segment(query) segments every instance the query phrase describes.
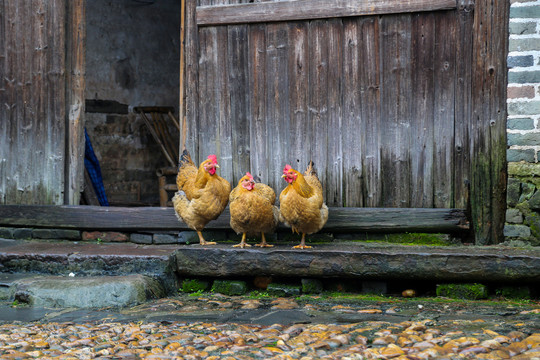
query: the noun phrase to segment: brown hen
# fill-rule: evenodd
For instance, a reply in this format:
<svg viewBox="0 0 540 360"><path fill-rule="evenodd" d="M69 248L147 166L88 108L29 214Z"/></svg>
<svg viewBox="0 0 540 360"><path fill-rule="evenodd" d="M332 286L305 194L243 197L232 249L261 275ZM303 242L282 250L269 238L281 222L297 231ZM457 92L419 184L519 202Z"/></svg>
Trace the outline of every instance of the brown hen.
<svg viewBox="0 0 540 360"><path fill-rule="evenodd" d="M302 234L301 243L293 248L300 249L312 248L309 246L305 246L305 240L306 234L311 234L320 230L325 224L328 218L328 207L324 203L322 191L322 186L313 167L313 162L310 162L304 175L295 170L289 165L285 166L282 177L288 182L287 186L281 193L279 198L280 202L280 220L292 228L292 231L297 233Z"/></svg>
<svg viewBox="0 0 540 360"><path fill-rule="evenodd" d="M230 224L233 230L238 233L242 233L242 238L240 243L233 246L243 248L251 246L246 243L246 235L252 235L261 234L261 243L254 245L262 247L273 247L266 242L265 233L273 232L277 226L279 218L279 209L274 205L276 196L274 190L265 184L255 182L249 171L245 176L241 178L237 186L231 192L229 197L230 205Z"/></svg>
<svg viewBox="0 0 540 360"><path fill-rule="evenodd" d="M180 159L179 170L176 181L179 190L172 199L175 211L180 220L186 223L186 225L197 232L201 245L208 245L215 244L215 242L208 242L203 238L202 231L208 222L218 218L225 208L229 200L230 186L229 182L216 174L216 170L219 166L215 155L210 155L206 160L201 163L198 169L193 162L187 150L184 150Z"/></svg>

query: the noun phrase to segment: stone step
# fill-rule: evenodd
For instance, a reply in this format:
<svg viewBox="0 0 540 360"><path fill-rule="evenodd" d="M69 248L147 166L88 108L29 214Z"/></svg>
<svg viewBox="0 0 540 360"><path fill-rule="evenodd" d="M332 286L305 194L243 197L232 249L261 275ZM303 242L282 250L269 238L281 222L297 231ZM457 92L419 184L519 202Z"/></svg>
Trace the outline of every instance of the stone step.
<svg viewBox="0 0 540 360"><path fill-rule="evenodd" d="M164 297L166 293L160 281L151 277L142 275L108 276L72 277L53 276L9 274L2 274L0 285L3 290L2 294L7 295L4 300L13 301L19 304L27 304L35 307L52 308L88 308L125 307L141 304L151 299Z"/></svg>
<svg viewBox="0 0 540 360"><path fill-rule="evenodd" d="M239 250L228 245L198 246L182 246L177 249L175 255L178 275L186 277L204 276L211 277L238 277L261 276L321 278L355 278L363 280L406 280L466 282L476 281L483 282L507 282L540 283L540 248L519 248L500 246L450 246L446 247L389 245L370 244L359 242L334 242L325 244L315 244L312 249L299 250L283 245L278 245L272 248L248 248Z"/></svg>

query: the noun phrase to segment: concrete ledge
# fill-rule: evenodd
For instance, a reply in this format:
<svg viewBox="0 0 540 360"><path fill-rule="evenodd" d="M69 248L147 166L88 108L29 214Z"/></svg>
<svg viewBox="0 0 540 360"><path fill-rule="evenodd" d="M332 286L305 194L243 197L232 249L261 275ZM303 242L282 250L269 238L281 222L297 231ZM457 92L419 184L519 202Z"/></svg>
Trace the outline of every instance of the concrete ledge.
<svg viewBox="0 0 540 360"><path fill-rule="evenodd" d="M151 299L165 296L165 292L158 281L149 277L140 275L123 276L75 277L64 277L52 276L28 278L16 281L13 285L14 299L21 303L27 303L33 306L42 307L65 307L85 308L122 307L138 305Z"/></svg>
<svg viewBox="0 0 540 360"><path fill-rule="evenodd" d="M270 249L238 249L222 245L212 246L182 246L175 252L177 271L181 276L210 276L215 277L264 276L344 278L379 279L399 279L439 281L511 281L534 282L540 281L540 248L520 250L514 248L492 247L457 247L373 246L354 244L333 244L315 245L313 249L305 250L292 250L290 246L279 245Z"/></svg>

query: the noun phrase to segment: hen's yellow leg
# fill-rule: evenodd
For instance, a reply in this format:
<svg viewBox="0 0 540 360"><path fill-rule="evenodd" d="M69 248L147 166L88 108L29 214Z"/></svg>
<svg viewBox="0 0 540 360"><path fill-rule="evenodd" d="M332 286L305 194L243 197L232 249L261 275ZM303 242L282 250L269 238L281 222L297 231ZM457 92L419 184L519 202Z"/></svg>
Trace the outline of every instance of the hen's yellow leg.
<svg viewBox="0 0 540 360"><path fill-rule="evenodd" d="M271 245L266 242L265 235L264 233L261 233L261 239L262 239L261 243L255 245L255 246L262 247L272 247L275 245Z"/></svg>
<svg viewBox="0 0 540 360"><path fill-rule="evenodd" d="M242 237L241 242L240 244L233 245L233 247L238 247L242 248L249 247L252 245L246 243L245 238L246 240L246 233L243 233Z"/></svg>
<svg viewBox="0 0 540 360"><path fill-rule="evenodd" d="M293 249L304 249L313 248L310 246L305 245L305 233L302 233L301 242L299 245L293 247Z"/></svg>
<svg viewBox="0 0 540 360"><path fill-rule="evenodd" d="M214 245L217 243L215 242L208 242L204 239L201 231L197 231L198 237L199 235L200 245Z"/></svg>

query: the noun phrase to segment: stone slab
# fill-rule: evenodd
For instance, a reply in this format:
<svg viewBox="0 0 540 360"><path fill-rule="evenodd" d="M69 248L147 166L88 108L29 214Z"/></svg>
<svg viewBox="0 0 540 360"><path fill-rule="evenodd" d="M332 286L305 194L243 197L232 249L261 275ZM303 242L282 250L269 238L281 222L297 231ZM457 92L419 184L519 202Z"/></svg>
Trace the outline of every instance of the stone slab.
<svg viewBox="0 0 540 360"><path fill-rule="evenodd" d="M203 276L224 277L247 276L267 276L331 278L390 279L428 280L430 281L509 281L540 282L540 248L521 249L499 246L466 246L444 247L410 246L372 246L355 243L333 243L313 246L310 250L293 250L290 246L278 245L273 248L259 249L252 248L239 250L226 245L204 246L180 246L176 253L176 270L180 276Z"/></svg>
<svg viewBox="0 0 540 360"><path fill-rule="evenodd" d="M143 275L129 275L123 276L76 277L40 276L18 280L13 285L14 299L21 303L27 303L35 307L88 308L119 307L124 307L137 305L154 298L165 296L165 292L159 281Z"/></svg>

